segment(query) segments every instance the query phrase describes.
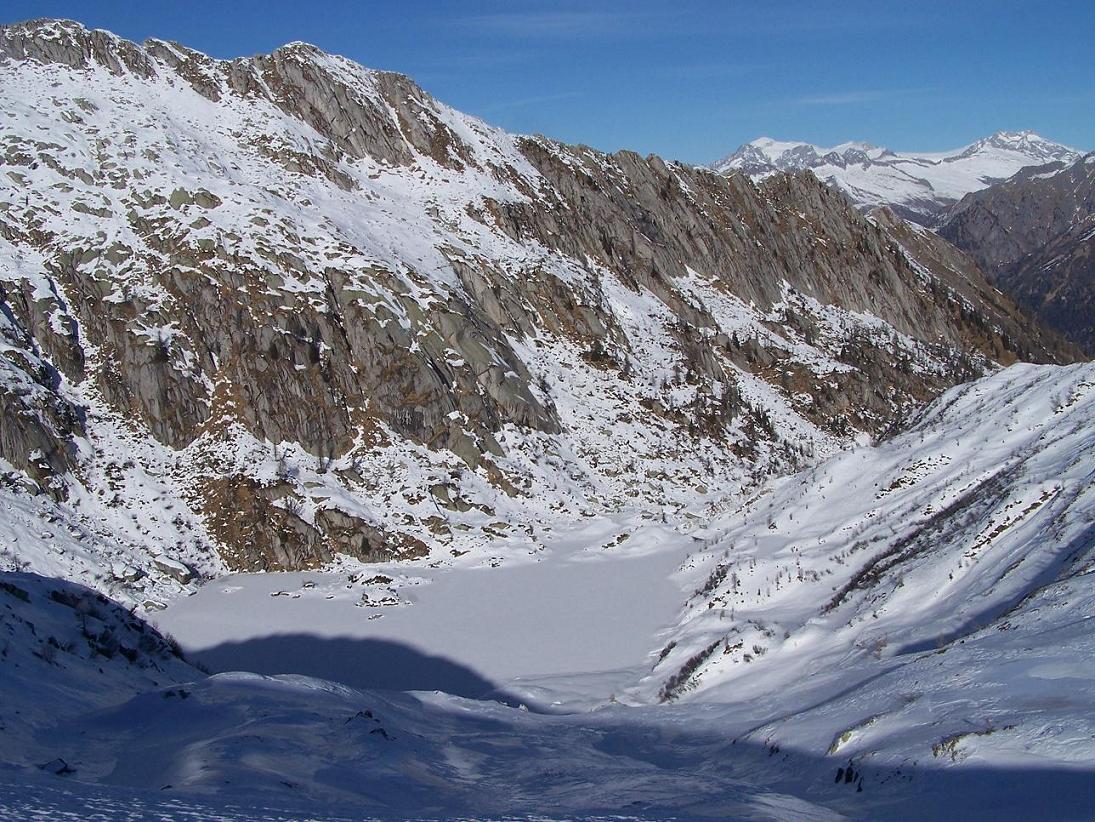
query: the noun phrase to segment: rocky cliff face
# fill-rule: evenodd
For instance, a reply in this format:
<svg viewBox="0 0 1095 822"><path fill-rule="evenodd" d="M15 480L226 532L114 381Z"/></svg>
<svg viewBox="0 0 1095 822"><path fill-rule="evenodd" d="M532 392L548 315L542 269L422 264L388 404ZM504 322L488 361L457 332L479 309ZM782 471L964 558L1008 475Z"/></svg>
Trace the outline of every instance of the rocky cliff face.
<svg viewBox="0 0 1095 822"><path fill-rule="evenodd" d="M403 76L374 72L299 43L256 58L220 62L166 41L135 44L67 22L40 21L0 28L0 272L4 419L0 447L12 493L46 492L73 518L102 536L114 561L140 565L152 550L200 569L308 567L342 557L482 561L501 545L536 553L545 516L579 517L636 505L661 513L698 509L766 474L801 464L855 437L881 433L926 399L998 362L1068 359L1070 349L1042 332L942 247L885 218L867 219L808 172L774 177L758 187L744 177L507 134L445 107Z"/></svg>
<svg viewBox="0 0 1095 822"><path fill-rule="evenodd" d="M950 210L938 232L972 257L1004 290L1038 317L1091 352L1095 352L1095 298L1093 288L1095 277L1095 154L1090 154L1070 164L1058 163L1027 169L1007 182L968 196Z"/></svg>

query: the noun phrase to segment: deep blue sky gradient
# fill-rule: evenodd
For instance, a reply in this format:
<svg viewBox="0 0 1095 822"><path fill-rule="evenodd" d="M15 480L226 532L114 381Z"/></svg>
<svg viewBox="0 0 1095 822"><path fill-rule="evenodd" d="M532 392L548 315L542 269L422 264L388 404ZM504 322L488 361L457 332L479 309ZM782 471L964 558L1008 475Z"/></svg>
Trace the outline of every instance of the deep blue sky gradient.
<svg viewBox="0 0 1095 822"><path fill-rule="evenodd" d="M1030 129L1080 149L1095 149L1095 0L750 0L592 0L588 2L364 0L243 0L168 2L120 0L1 0L0 23L45 16L70 18L139 41L151 36L170 39L221 58L267 52L289 41L304 40L372 67L405 72L441 100L510 130L539 133L608 150L627 148L695 163L710 162L757 136L808 140L825 146L859 138L900 150L941 150L956 147L1000 129Z"/></svg>

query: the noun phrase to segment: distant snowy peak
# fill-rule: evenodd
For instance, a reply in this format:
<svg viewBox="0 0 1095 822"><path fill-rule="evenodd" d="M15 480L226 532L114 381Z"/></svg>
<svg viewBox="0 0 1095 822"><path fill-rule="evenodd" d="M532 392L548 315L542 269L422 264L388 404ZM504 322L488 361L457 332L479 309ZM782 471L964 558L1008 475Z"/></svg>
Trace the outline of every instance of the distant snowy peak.
<svg viewBox="0 0 1095 822"><path fill-rule="evenodd" d="M842 189L857 206L865 208L887 205L905 217L924 224L933 224L945 208L965 195L1009 178L1025 167L1055 162L1073 162L1082 155L1076 150L1046 139L1031 131L1001 131L959 149L937 153L899 153L864 142L848 142L828 149L803 142L780 141L765 137L751 141L712 166L718 173L740 171L755 179L762 179L780 171L810 170L821 179Z"/></svg>
<svg viewBox="0 0 1095 822"><path fill-rule="evenodd" d="M763 177L778 171L791 171L809 169L828 164L844 167L851 163L874 161L883 156L893 156L887 149L879 148L867 142L849 142L830 148L825 148L802 142L780 141L767 137L761 137L742 146L735 152L714 164L716 170L724 173L733 170L741 170L753 177Z"/></svg>
<svg viewBox="0 0 1095 822"><path fill-rule="evenodd" d="M1029 130L1015 132L999 131L989 137L976 141L949 161L980 155L994 155L1002 152L1016 154L1035 161L1039 164L1058 161L1069 162L1079 157L1082 152L1046 139Z"/></svg>
<svg viewBox="0 0 1095 822"><path fill-rule="evenodd" d="M766 175L774 172L810 169L831 164L840 167L861 163L891 163L895 161L920 161L929 165L952 163L973 158L996 160L1013 159L1023 161L1023 166L1059 161L1070 162L1081 156L1081 152L1046 139L1029 130L1015 132L1001 131L961 148L937 153L918 152L900 153L862 141L851 141L829 148L798 141L781 141L764 136L745 144L712 166L723 173L737 168L755 176Z"/></svg>

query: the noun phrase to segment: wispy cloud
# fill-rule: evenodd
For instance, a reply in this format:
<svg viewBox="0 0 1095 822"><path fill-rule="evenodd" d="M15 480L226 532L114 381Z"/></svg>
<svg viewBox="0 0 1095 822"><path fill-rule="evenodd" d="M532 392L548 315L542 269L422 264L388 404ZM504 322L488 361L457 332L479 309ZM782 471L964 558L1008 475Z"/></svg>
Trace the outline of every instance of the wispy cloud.
<svg viewBox="0 0 1095 822"><path fill-rule="evenodd" d="M874 90L861 90L804 96L793 101L797 104L811 106L850 105L877 101L885 96L885 92Z"/></svg>
<svg viewBox="0 0 1095 822"><path fill-rule="evenodd" d="M691 81L717 80L719 79L749 75L766 67L754 64L740 64L708 63L702 64L671 65L658 68L654 73L662 76Z"/></svg>
<svg viewBox="0 0 1095 822"><path fill-rule="evenodd" d="M817 13L807 13L797 4L758 3L753 6L741 7L747 11L727 33L753 35L808 34L817 35L888 30L910 31L930 26L942 16L939 11L922 8L915 4L893 4L888 7L874 3L869 13L865 13L861 3L841 2L823 5L814 2L808 5L818 7Z"/></svg>
<svg viewBox="0 0 1095 822"><path fill-rule="evenodd" d="M905 97L930 91L926 88L905 88L907 89L871 90L854 90L830 93L826 93L803 96L789 101L792 105L809 106L835 106L865 104L890 99Z"/></svg>
<svg viewBox="0 0 1095 822"><path fill-rule="evenodd" d="M428 59L417 59L412 64L415 69L427 71L445 70L490 69L518 65L527 62L527 55L515 50L509 51L491 50L478 52L449 52L439 56Z"/></svg>
<svg viewBox="0 0 1095 822"><path fill-rule="evenodd" d="M470 16L458 19L457 24L482 33L514 37L535 37L565 39L612 36L628 36L645 33L665 33L662 27L678 19L669 13L651 12L611 12L582 10L578 11L536 12L509 12Z"/></svg>
<svg viewBox="0 0 1095 822"><path fill-rule="evenodd" d="M538 105L546 103L578 98L585 96L584 92L573 91L552 94L533 96L495 103L480 108L481 113L496 113Z"/></svg>
<svg viewBox="0 0 1095 822"><path fill-rule="evenodd" d="M728 3L721 11L700 15L669 9L636 9L634 4L620 4L612 11L590 9L547 11L508 11L457 17L453 22L468 29L488 34L523 37L566 38L648 35L659 36L709 34L718 29L724 38L835 33L917 28L930 22L931 17L911 9L874 10L864 15L861 10L837 5L827 7L825 14L805 14L773 4L732 6Z"/></svg>

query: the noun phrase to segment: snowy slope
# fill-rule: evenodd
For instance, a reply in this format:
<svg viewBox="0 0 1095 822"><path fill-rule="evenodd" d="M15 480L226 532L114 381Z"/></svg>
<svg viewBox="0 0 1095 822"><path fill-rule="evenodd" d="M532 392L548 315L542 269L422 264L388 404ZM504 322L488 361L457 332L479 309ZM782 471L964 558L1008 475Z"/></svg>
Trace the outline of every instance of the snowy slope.
<svg viewBox="0 0 1095 822"><path fill-rule="evenodd" d="M903 435L832 458L809 471L775 482L742 508L684 534L639 522L564 535L526 587L510 568L455 567L419 574L384 566L387 580L311 575L234 576L216 582L159 615L172 627L227 672L233 659L267 674L221 673L208 678L179 665L157 675L158 686L117 654L66 672L31 654L54 634L65 641L80 624L77 610L42 595L51 583L8 574L30 601L0 589L6 626L35 622L40 636L8 631L7 654L45 683L98 679L105 686L72 702L5 677L5 704L19 713L34 705L33 721L7 725L0 804L11 815L133 804L159 813L281 818L322 807L322 816L432 817L819 818L939 818L1086 818L1095 782L1090 764L1095 721L1092 570L1095 566L1092 417L1095 413L1095 366L1039 367L1020 365L947 393ZM420 687L447 687L463 696L367 690L370 663L390 662ZM294 634L310 634L316 656L328 656L326 675L351 681L356 687L283 672L319 672ZM683 609L673 613L666 571L679 563L672 580ZM459 628L491 619L494 639ZM38 767L58 759L75 772L52 775ZM474 694L465 687L479 683L495 690Z"/></svg>
<svg viewBox="0 0 1095 822"><path fill-rule="evenodd" d="M40 765L56 760L56 751L39 737L42 728L88 712L111 706L139 692L202 675L176 655L178 650L123 606L84 586L35 574L1 573L0 580L0 702L3 706L0 718L0 781L5 781L4 770L18 763Z"/></svg>
<svg viewBox="0 0 1095 822"><path fill-rule="evenodd" d="M180 660L154 631L117 605L86 588L27 574L2 574L0 582L0 819L79 817L244 819L479 818L664 818L668 816L833 819L835 814L787 793L737 778L719 758L702 765L666 760L648 725L620 721L623 716L549 715L439 693L367 692L316 678L229 673L207 677Z"/></svg>
<svg viewBox="0 0 1095 822"><path fill-rule="evenodd" d="M749 717L748 738L821 756L894 770L918 763L947 767L966 761L981 767L1031 766L1075 769L1090 761L1090 739L1095 717L1090 619L1095 602L1089 580L1095 557L1094 465L1095 368L1089 365L1060 369L1013 367L992 377L954 390L936 402L908 432L874 447L851 451L781 483L711 531L708 547L694 555L681 579L696 588L663 660L633 695L726 704L744 708Z"/></svg>
<svg viewBox="0 0 1095 822"><path fill-rule="evenodd" d="M824 148L801 142L784 142L759 137L711 166L723 174L737 169L756 179L762 179L776 172L809 169L820 179L842 189L858 207L889 206L902 216L923 224L932 225L945 208L970 193L1010 178L1024 167L1060 161L1071 162L1080 157L1080 152L1045 139L1030 131L1010 132L1002 131L958 149L937 153L896 152L864 143L847 143L831 148Z"/></svg>

